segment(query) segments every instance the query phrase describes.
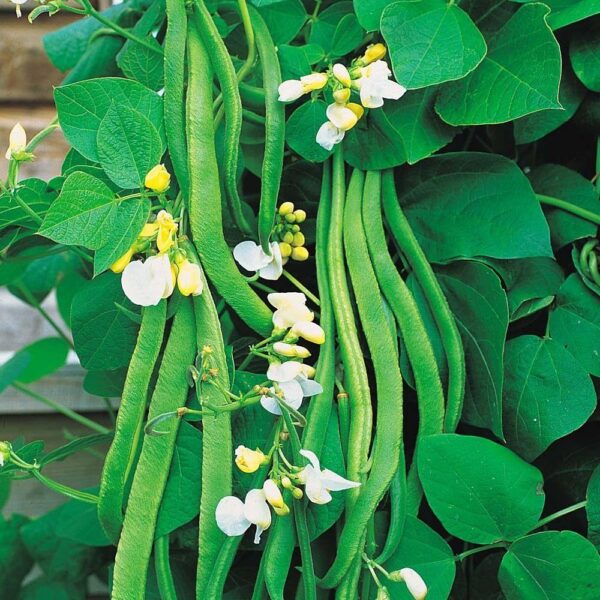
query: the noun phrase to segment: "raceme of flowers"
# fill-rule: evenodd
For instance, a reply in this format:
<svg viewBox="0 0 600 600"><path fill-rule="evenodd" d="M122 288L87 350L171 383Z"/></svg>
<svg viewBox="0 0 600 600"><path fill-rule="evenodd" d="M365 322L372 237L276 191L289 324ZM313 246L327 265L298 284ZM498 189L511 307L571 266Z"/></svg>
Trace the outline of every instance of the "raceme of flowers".
<svg viewBox="0 0 600 600"><path fill-rule="evenodd" d="M235 260L246 270L254 272L261 278L268 280L277 280L282 274L284 265L290 260L303 261L308 260L309 252L305 245L305 237L301 230L301 225L306 219L306 211L299 209L295 210L293 202L283 202L279 208L276 217L276 223L272 232L277 241L270 242L271 255L266 254L260 245L252 241L244 241L236 245L233 252Z"/></svg>
<svg viewBox="0 0 600 600"><path fill-rule="evenodd" d="M121 284L126 297L136 305L145 306L157 305L163 299L170 297L176 286L183 296L196 296L201 294L203 289L203 280L200 266L191 260L183 249L179 248L177 239L178 223L168 211L163 209L158 212L155 219L145 224L132 245L125 253L110 266L113 273L122 273ZM164 165L156 165L145 177L145 187L158 194L162 194L169 188L170 176ZM146 257L135 260L131 259L137 254Z"/></svg>
<svg viewBox="0 0 600 600"><path fill-rule="evenodd" d="M366 108L372 109L382 107L385 99L398 99L404 95L406 88L389 78L392 74L386 61L382 60L386 53L384 44L378 43L369 46L362 57L352 61L349 69L341 63L336 63L325 73L312 73L297 80L285 80L279 87L279 100L283 102L292 102L309 93L319 93L326 89L330 89L333 99L326 110L327 120L319 129L316 136L316 142L328 151L343 140L346 132L353 128L363 115ZM360 103L350 101L354 94L359 96Z"/></svg>

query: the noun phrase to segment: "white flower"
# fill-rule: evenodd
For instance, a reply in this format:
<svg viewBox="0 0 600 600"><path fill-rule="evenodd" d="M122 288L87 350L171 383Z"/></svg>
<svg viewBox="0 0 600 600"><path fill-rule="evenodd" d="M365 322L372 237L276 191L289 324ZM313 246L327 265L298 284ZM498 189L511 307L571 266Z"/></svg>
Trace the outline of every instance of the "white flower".
<svg viewBox="0 0 600 600"><path fill-rule="evenodd" d="M278 382L276 383L288 382L296 378L302 371L302 363L295 361L288 361L283 363L275 362L270 363L267 373L267 378L271 381Z"/></svg>
<svg viewBox="0 0 600 600"><path fill-rule="evenodd" d="M299 453L311 462L298 475L299 481L305 485L305 490L306 494L311 501L316 504L325 504L331 501L331 496L330 491L338 491L358 487L360 483L348 480L328 469L321 470L319 461L316 455L311 451L302 449Z"/></svg>
<svg viewBox="0 0 600 600"><path fill-rule="evenodd" d="M121 285L126 296L136 305L145 306L157 305L161 299L169 297L173 291L175 283L175 277L169 259L166 254L149 257L143 262L139 260L131 262L125 267L121 279Z"/></svg>
<svg viewBox="0 0 600 600"><path fill-rule="evenodd" d="M279 95L279 101L286 102L293 102L303 95L312 91L321 89L327 84L328 76L324 73L313 73L302 77L298 80L288 80L281 83L278 89Z"/></svg>
<svg viewBox="0 0 600 600"><path fill-rule="evenodd" d="M307 358L311 355L309 350L304 347L299 345L291 344L284 342L275 342L273 345L273 349L277 354L288 357L297 358Z"/></svg>
<svg viewBox="0 0 600 600"><path fill-rule="evenodd" d="M389 79L392 74L388 66L386 61L379 60L361 69L362 77L353 83L360 89L360 95L362 106L369 108L377 108L383 106L385 99L398 99L403 96L407 89L394 81Z"/></svg>
<svg viewBox="0 0 600 600"><path fill-rule="evenodd" d="M290 331L290 335L300 337L308 341L319 345L325 343L325 332L319 325L313 322L303 321L299 321L293 325Z"/></svg>
<svg viewBox="0 0 600 600"><path fill-rule="evenodd" d="M327 151L332 151L333 146L341 142L345 135L345 131L337 127L329 121L326 121L319 129L316 135L316 142Z"/></svg>
<svg viewBox="0 0 600 600"><path fill-rule="evenodd" d="M232 537L243 535L252 524L256 525L255 544L259 543L262 532L271 525L271 514L263 489L253 489L248 492L243 503L239 498L232 496L227 496L221 499L217 506L215 516L218 527L227 535Z"/></svg>
<svg viewBox="0 0 600 600"><path fill-rule="evenodd" d="M302 403L304 397L309 397L322 393L323 389L319 383L308 379L306 365L293 361L289 361L281 364L275 363L271 364L267 373L267 377L272 381L276 381L279 388L283 394L282 401L295 410L299 409ZM273 414L282 415L281 408L278 401L270 395L262 395L260 402L264 409ZM275 387L270 388L271 393L276 394Z"/></svg>
<svg viewBox="0 0 600 600"><path fill-rule="evenodd" d="M428 594L428 589L422 577L414 570L410 568L401 568L399 573L406 585L409 592L415 600L424 600Z"/></svg>
<svg viewBox="0 0 600 600"><path fill-rule="evenodd" d="M345 104L333 103L327 106L326 115L330 122L337 128L343 131L348 131L357 123L358 119L357 115L349 108Z"/></svg>
<svg viewBox="0 0 600 600"><path fill-rule="evenodd" d="M13 155L25 150L27 145L27 136L23 127L20 123L16 123L13 127L9 135L9 146L6 152L5 156L7 160L11 159ZM20 17L20 7L18 2L17 7L17 13Z"/></svg>
<svg viewBox="0 0 600 600"><path fill-rule="evenodd" d="M25 4L28 0L10 0L12 3L16 5L16 14L19 19L22 15L21 10L21 5Z"/></svg>
<svg viewBox="0 0 600 600"><path fill-rule="evenodd" d="M233 251L234 258L245 270L257 272L261 278L269 280L276 280L281 276L283 269L281 251L277 242L270 242L271 256L267 255L263 250L261 246L251 241L245 241L236 245Z"/></svg>
<svg viewBox="0 0 600 600"><path fill-rule="evenodd" d="M351 79L350 74L348 70L342 63L337 63L333 65L332 71L334 76L342 85L346 87L350 87L351 83Z"/></svg>
<svg viewBox="0 0 600 600"><path fill-rule="evenodd" d="M305 321L313 321L315 314L306 307L306 297L303 293L295 292L288 292L286 293L270 293L267 297L268 302L276 309L273 315L273 324L277 327L283 329L288 329L298 322Z"/></svg>
<svg viewBox="0 0 600 600"><path fill-rule="evenodd" d="M279 488L276 484L272 479L267 479L264 483L262 488L266 499L269 504L275 508L283 508L285 504L283 497Z"/></svg>

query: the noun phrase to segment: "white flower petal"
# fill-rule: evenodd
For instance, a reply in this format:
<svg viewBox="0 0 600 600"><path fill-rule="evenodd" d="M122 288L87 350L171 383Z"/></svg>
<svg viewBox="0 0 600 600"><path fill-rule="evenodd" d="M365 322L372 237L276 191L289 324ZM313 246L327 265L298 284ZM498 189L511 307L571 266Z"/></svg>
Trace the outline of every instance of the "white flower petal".
<svg viewBox="0 0 600 600"><path fill-rule="evenodd" d="M383 98L396 100L403 96L407 92L406 88L394 81L386 81L382 87L382 94Z"/></svg>
<svg viewBox="0 0 600 600"><path fill-rule="evenodd" d="M333 491L339 491L357 487L361 485L359 482L350 481L328 469L324 469L321 473L321 480L326 489Z"/></svg>
<svg viewBox="0 0 600 600"><path fill-rule="evenodd" d="M139 260L130 262L124 270L121 277L121 283L123 291L130 301L137 305L144 306L158 305L165 289L164 281L160 278L154 277L150 267L145 263Z"/></svg>
<svg viewBox="0 0 600 600"><path fill-rule="evenodd" d="M305 492L310 501L316 504L325 504L331 501L331 495L323 485L321 479L319 471L310 465L303 470L303 478L305 481Z"/></svg>
<svg viewBox="0 0 600 600"><path fill-rule="evenodd" d="M279 386L284 395L283 399L285 403L295 410L299 409L303 400L303 395L302 388L296 380L284 382L279 384Z"/></svg>
<svg viewBox="0 0 600 600"><path fill-rule="evenodd" d="M403 578L408 590L415 600L423 600L426 598L428 590L424 581L420 575L414 570L410 568L400 568L400 574Z"/></svg>
<svg viewBox="0 0 600 600"><path fill-rule="evenodd" d="M384 105L382 96L376 93L376 90L374 90L374 86L370 85L368 82L364 82L360 90L360 94L361 104L366 108L378 108Z"/></svg>
<svg viewBox="0 0 600 600"><path fill-rule="evenodd" d="M291 292L279 293L275 292L268 294L267 298L268 302L276 309L283 309L292 306L304 306L306 303L306 298L305 294L298 292Z"/></svg>
<svg viewBox="0 0 600 600"><path fill-rule="evenodd" d="M333 146L341 142L344 138L345 132L337 127L329 121L326 121L319 129L316 135L316 142L327 151L332 151Z"/></svg>
<svg viewBox="0 0 600 600"><path fill-rule="evenodd" d="M326 115L330 122L339 129L346 131L352 128L356 123L358 119L355 113L344 105L336 103L332 103L327 108Z"/></svg>
<svg viewBox="0 0 600 600"><path fill-rule="evenodd" d="M272 396L262 395L260 401L260 403L263 408L269 412L276 415L282 415L281 409L278 402ZM270 390L274 392L273 388Z"/></svg>
<svg viewBox="0 0 600 600"><path fill-rule="evenodd" d="M146 267L149 271L153 280L159 282L162 287L161 298L168 298L173 292L176 280L173 275L168 255L164 254L149 257L145 262Z"/></svg>
<svg viewBox="0 0 600 600"><path fill-rule="evenodd" d="M301 374L297 379L302 389L303 394L305 397L309 397L317 395L323 393L323 388L321 384L306 377Z"/></svg>
<svg viewBox="0 0 600 600"><path fill-rule="evenodd" d="M263 489L252 489L247 493L244 504L244 515L247 520L256 526L256 532L254 540L255 545L259 543L262 532L268 528L271 524L271 512Z"/></svg>
<svg viewBox="0 0 600 600"><path fill-rule="evenodd" d="M295 361L288 361L283 363L278 363L274 362L270 364L267 373L267 377L270 381L281 382L288 382L296 378L302 370L302 363Z"/></svg>
<svg viewBox="0 0 600 600"><path fill-rule="evenodd" d="M233 251L234 259L245 269L249 271L257 271L267 265L271 261L271 257L267 256L259 245L251 241L245 241L236 245Z"/></svg>
<svg viewBox="0 0 600 600"><path fill-rule="evenodd" d="M301 449L300 452L301 455L308 459L314 469L320 473L320 463L318 458L314 452L305 449Z"/></svg>
<svg viewBox="0 0 600 600"><path fill-rule="evenodd" d="M269 259L269 263L265 266L259 269L258 270L259 276L264 279L273 281L279 279L283 271L283 265L281 251L278 243L274 242L270 244L272 256Z"/></svg>
<svg viewBox="0 0 600 600"><path fill-rule="evenodd" d="M292 102L296 100L302 96L305 92L303 83L299 80L288 80L281 83L278 88L279 96L278 100L282 102Z"/></svg>
<svg viewBox="0 0 600 600"><path fill-rule="evenodd" d="M244 515L245 505L239 498L232 496L226 496L220 500L217 506L215 516L218 527L228 536L238 536L244 534L246 530L250 527L251 523Z"/></svg>

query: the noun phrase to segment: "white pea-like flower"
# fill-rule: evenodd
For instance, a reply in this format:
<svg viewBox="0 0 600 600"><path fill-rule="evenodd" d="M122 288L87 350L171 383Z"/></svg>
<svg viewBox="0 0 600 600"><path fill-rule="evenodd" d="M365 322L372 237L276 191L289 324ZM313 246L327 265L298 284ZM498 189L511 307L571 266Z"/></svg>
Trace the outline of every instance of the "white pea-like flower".
<svg viewBox="0 0 600 600"><path fill-rule="evenodd" d="M314 321L314 313L306 307L306 297L303 293L295 292L288 292L286 293L270 293L267 297L268 302L276 309L273 315L273 324L277 327L283 329L287 329L291 327L296 323L302 321Z"/></svg>
<svg viewBox="0 0 600 600"><path fill-rule="evenodd" d="M328 469L321 469L319 460L314 452L303 449L299 453L309 460L310 464L306 466L298 475L299 481L305 485L305 492L310 501L316 504L325 504L331 501L332 497L330 491L340 491L360 486L360 483L351 481L343 477Z"/></svg>
<svg viewBox="0 0 600 600"><path fill-rule="evenodd" d="M316 142L327 151L331 151L333 147L342 141L345 136L345 131L337 127L331 121L327 121L321 125L321 126L317 132L316 137Z"/></svg>
<svg viewBox="0 0 600 600"><path fill-rule="evenodd" d="M303 95L312 91L322 89L328 83L328 76L324 73L312 73L302 77L298 80L287 80L281 83L278 89L279 95L279 101L284 102L292 102L298 99Z"/></svg>
<svg viewBox="0 0 600 600"><path fill-rule="evenodd" d="M9 137L9 145L5 155L6 159L9 160L16 154L25 151L27 144L27 136L24 128L20 123L16 123L11 130ZM20 7L17 3L17 11Z"/></svg>
<svg viewBox="0 0 600 600"><path fill-rule="evenodd" d="M392 74L388 66L386 61L378 60L361 69L361 77L353 81L353 85L360 90L360 96L362 105L367 108L378 108L384 105L384 99L392 99L396 100L403 96L407 91L405 87L390 79Z"/></svg>
<svg viewBox="0 0 600 600"><path fill-rule="evenodd" d="M290 335L299 337L316 344L323 344L325 341L325 332L317 323L305 321L299 321L294 324L290 330Z"/></svg>
<svg viewBox="0 0 600 600"><path fill-rule="evenodd" d="M428 589L420 574L411 568L406 567L394 572L390 573L390 579L394 581L403 581L406 585L408 591L415 600L423 600L427 597Z"/></svg>
<svg viewBox="0 0 600 600"><path fill-rule="evenodd" d="M123 271L121 279L122 290L132 303L143 306L157 305L161 299L167 298L173 293L176 277L174 271L166 254L160 254L148 258L144 261L138 260L130 262Z"/></svg>
<svg viewBox="0 0 600 600"><path fill-rule="evenodd" d="M243 535L252 525L256 525L256 533L254 539L255 545L260 542L261 535L271 524L271 513L266 500L265 492L261 489L253 489L248 492L244 502L234 496L227 496L221 499L216 508L215 516L218 527L227 535L231 537Z"/></svg>
<svg viewBox="0 0 600 600"><path fill-rule="evenodd" d="M337 128L346 132L356 125L358 118L354 111L349 108L346 104L332 103L327 107L326 114L329 121Z"/></svg>
<svg viewBox="0 0 600 600"><path fill-rule="evenodd" d="M261 246L251 241L245 241L236 245L233 251L234 258L245 270L257 272L260 277L267 280L278 280L283 271L283 265L281 251L277 242L270 242L271 255L266 254Z"/></svg>
<svg viewBox="0 0 600 600"><path fill-rule="evenodd" d="M350 87L352 80L349 72L345 65L339 63L335 63L332 68L332 72L334 76L342 85L346 87Z"/></svg>

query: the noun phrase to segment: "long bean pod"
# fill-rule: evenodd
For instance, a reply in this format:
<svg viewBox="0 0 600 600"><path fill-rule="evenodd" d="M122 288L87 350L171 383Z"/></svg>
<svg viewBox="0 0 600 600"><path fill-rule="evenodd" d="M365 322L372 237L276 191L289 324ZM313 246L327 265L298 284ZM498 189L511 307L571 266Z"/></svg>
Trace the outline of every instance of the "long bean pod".
<svg viewBox="0 0 600 600"><path fill-rule="evenodd" d="M207 275L221 296L250 327L265 337L270 334L272 327L270 310L252 289L238 270L223 235L221 196L212 121L212 77L210 72L208 52L201 39L196 26L199 19L195 19L188 28L188 53L189 75L187 100L188 150L190 177L189 217L193 240Z"/></svg>
<svg viewBox="0 0 600 600"><path fill-rule="evenodd" d="M144 308L136 346L129 366L115 426L114 438L106 457L103 469L99 494L98 515L101 525L111 541L116 544L123 524L123 513L128 482L134 466L142 432L150 380L162 344L166 315L166 301L161 301L158 305Z"/></svg>
<svg viewBox="0 0 600 600"><path fill-rule="evenodd" d="M249 7L255 34L258 53L262 69L263 84L265 95L265 139L264 154L261 172L261 191L258 220L259 240L264 251L270 255L269 242L275 216L283 166L285 139L285 105L278 100L278 88L281 82L281 71L276 50L266 23L258 11L252 7Z"/></svg>
<svg viewBox="0 0 600 600"><path fill-rule="evenodd" d="M178 427L175 420L170 431L162 436L145 436L133 481L115 561L112 596L112 600L141 600L145 598L148 566L153 544L156 522L174 451ZM161 414L173 411L186 404L188 388L187 383L187 372L195 357L196 349L194 313L190 300L184 299L175 316L160 368L157 383L151 400L148 418L151 419Z"/></svg>
<svg viewBox="0 0 600 600"><path fill-rule="evenodd" d="M204 44L207 49L210 63L219 83L223 99L223 106L225 117L224 168L224 182L232 213L236 224L241 231L248 235L252 233L250 226L243 212L242 203L237 186L237 179L240 137L242 125L242 105L238 87L237 75L231 57L206 5L204 0L195 0L193 18L196 23ZM211 97L210 106L213 106Z"/></svg>
<svg viewBox="0 0 600 600"><path fill-rule="evenodd" d="M161 600L178 600L173 577L171 570L169 552L169 535L167 534L156 539L154 546L156 578Z"/></svg>
<svg viewBox="0 0 600 600"><path fill-rule="evenodd" d="M376 437L372 454L372 464L368 480L360 487L358 497L349 511L338 542L338 553L330 569L322 579L320 585L326 588L336 587L349 571L362 551L360 540L364 540L368 524L391 482L400 464L402 444L403 410L403 384L398 361L389 359L397 353L388 325L384 306L374 270L371 264L362 217L361 206L365 196L373 192L373 177L369 177L364 185L364 173L355 170L350 181L344 213L344 245L348 268L359 314L372 360L375 375L377 406Z"/></svg>
<svg viewBox="0 0 600 600"><path fill-rule="evenodd" d="M323 171L321 192L316 229L316 249L315 253L317 274L317 279L320 301L320 324L325 333L325 342L320 348L315 378L323 386L323 392L311 400L306 414L307 424L303 433L302 444L303 448L311 450L318 454L322 451L324 438L332 412L335 375L335 336L334 319L332 311L327 264L327 238L330 224L331 206L331 172L329 163L325 163ZM289 571L296 539L291 520L286 518L279 518L271 532L261 565L264 573L267 587L272 598L283 598L285 578L280 575Z"/></svg>
<svg viewBox="0 0 600 600"><path fill-rule="evenodd" d="M398 324L414 374L419 410L419 426L417 442L425 435L441 433L444 421L444 395L440 377L432 346L413 295L399 274L388 251L381 212L381 177L379 173L367 173L363 209L363 219L372 263L381 289L393 312ZM413 513L417 512L422 494L417 472L415 457L409 473L409 510Z"/></svg>
<svg viewBox="0 0 600 600"><path fill-rule="evenodd" d="M185 3L180 0L166 0L167 28L164 43L164 121L170 156L178 183L182 191L187 195L189 188L189 175L187 159L186 129L185 122L185 56L186 50L187 16Z"/></svg>

